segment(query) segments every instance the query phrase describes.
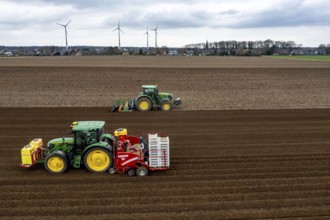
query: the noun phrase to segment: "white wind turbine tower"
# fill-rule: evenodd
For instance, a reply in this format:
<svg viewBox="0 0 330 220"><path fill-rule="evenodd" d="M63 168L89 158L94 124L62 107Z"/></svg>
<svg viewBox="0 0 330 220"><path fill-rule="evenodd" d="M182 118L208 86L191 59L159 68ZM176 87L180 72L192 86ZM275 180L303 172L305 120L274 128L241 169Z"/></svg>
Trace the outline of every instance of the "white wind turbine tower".
<svg viewBox="0 0 330 220"><path fill-rule="evenodd" d="M157 43L158 31L157 33L158 27L158 23L156 27L156 28L151 30L155 31L155 48L157 48Z"/></svg>
<svg viewBox="0 0 330 220"><path fill-rule="evenodd" d="M125 33L121 30L120 25L120 20L118 23L118 27L117 28L112 31L114 31L118 30L118 45L119 49L121 49L121 45L120 32Z"/></svg>
<svg viewBox="0 0 330 220"><path fill-rule="evenodd" d="M147 27L147 30L145 34L143 34L147 36L147 52L148 54L149 46L149 35L150 37L149 32Z"/></svg>
<svg viewBox="0 0 330 220"><path fill-rule="evenodd" d="M63 25L65 24L55 23L57 24L64 27L65 31L65 36L66 46L66 50L68 50L68 46L67 33L67 27L68 25L71 21L71 19L68 23L67 21L67 24Z"/></svg>

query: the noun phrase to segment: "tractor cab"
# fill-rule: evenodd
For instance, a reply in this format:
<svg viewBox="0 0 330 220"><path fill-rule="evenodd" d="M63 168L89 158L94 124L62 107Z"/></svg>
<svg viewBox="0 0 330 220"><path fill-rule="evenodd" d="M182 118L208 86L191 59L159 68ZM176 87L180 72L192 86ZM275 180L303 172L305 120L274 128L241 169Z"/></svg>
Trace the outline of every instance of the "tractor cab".
<svg viewBox="0 0 330 220"><path fill-rule="evenodd" d="M74 143L77 151L81 151L85 149L88 146L101 141L101 138L103 134L104 136L104 131L103 127L105 123L102 121L86 121L88 122L82 121L84 122L73 122L71 126L72 128L72 132L74 135Z"/></svg>
<svg viewBox="0 0 330 220"><path fill-rule="evenodd" d="M74 142L77 151L82 150L87 146L89 145L97 142L96 137L96 131L78 131L73 133L74 135Z"/></svg>
<svg viewBox="0 0 330 220"><path fill-rule="evenodd" d="M72 128L72 132L74 135L74 143L77 150L85 150L85 148L95 144L104 143L110 145L110 148L112 148L114 139L112 135L105 132L104 128L105 122L103 121L79 121L77 122L73 122L71 126Z"/></svg>
<svg viewBox="0 0 330 220"><path fill-rule="evenodd" d="M143 94L150 96L158 96L158 89L157 85L144 85L142 86L143 92Z"/></svg>

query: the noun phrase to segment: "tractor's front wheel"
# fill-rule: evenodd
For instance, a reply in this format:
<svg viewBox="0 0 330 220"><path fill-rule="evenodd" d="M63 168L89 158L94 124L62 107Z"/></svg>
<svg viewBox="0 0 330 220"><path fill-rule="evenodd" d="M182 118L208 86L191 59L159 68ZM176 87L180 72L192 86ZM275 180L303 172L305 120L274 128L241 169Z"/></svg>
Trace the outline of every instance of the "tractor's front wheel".
<svg viewBox="0 0 330 220"><path fill-rule="evenodd" d="M53 153L49 155L45 158L44 165L46 169L48 172L57 174L58 173L62 173L66 171L68 167L68 161L64 153L63 154L57 153Z"/></svg>
<svg viewBox="0 0 330 220"><path fill-rule="evenodd" d="M166 101L161 102L161 106L160 106L163 111L171 111L172 109L172 105L169 101L165 100Z"/></svg>
<svg viewBox="0 0 330 220"><path fill-rule="evenodd" d="M141 97L143 98L141 98L137 100L137 104L136 106L138 110L143 112L144 111L148 111L150 110L152 106L151 105L151 101L147 98Z"/></svg>
<svg viewBox="0 0 330 220"><path fill-rule="evenodd" d="M108 171L112 164L113 160L110 152L104 148L96 147L87 151L84 157L84 162L85 166L89 171L94 172L103 172Z"/></svg>

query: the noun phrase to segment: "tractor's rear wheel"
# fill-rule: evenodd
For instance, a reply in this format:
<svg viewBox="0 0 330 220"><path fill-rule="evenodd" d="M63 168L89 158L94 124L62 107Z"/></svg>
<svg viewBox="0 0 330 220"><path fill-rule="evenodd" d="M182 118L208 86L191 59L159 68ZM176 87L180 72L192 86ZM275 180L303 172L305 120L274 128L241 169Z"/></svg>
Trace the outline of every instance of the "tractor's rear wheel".
<svg viewBox="0 0 330 220"><path fill-rule="evenodd" d="M138 110L143 112L144 111L149 111L151 108L152 107L150 99L143 97L141 99L140 97L137 101L137 105L136 106Z"/></svg>
<svg viewBox="0 0 330 220"><path fill-rule="evenodd" d="M136 172L137 176L143 177L148 175L148 169L146 167L142 166L141 166L137 168Z"/></svg>
<svg viewBox="0 0 330 220"><path fill-rule="evenodd" d="M59 153L53 153L49 155L45 158L44 165L46 169L48 172L58 174L56 173L61 173L65 172L68 168L68 161L63 152L64 155L63 155Z"/></svg>
<svg viewBox="0 0 330 220"><path fill-rule="evenodd" d="M171 111L172 109L172 105L169 101L165 100L166 101L161 102L161 106L160 106L163 111Z"/></svg>
<svg viewBox="0 0 330 220"><path fill-rule="evenodd" d="M89 171L94 172L103 172L108 171L112 164L113 160L110 152L104 148L96 147L87 151L84 157L84 162L85 166Z"/></svg>

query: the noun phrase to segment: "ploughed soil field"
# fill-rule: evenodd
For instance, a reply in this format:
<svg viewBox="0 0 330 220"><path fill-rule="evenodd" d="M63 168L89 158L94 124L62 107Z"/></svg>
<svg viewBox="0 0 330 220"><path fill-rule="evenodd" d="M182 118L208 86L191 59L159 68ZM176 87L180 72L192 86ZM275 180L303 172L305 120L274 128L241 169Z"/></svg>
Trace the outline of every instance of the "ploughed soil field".
<svg viewBox="0 0 330 220"><path fill-rule="evenodd" d="M141 90L141 85L148 84L159 84L159 91L174 93L174 98L181 97L183 103L180 110L224 110L247 109L279 109L312 108L330 108L330 68L207 68L151 68L129 67L33 67L16 66L18 67L0 67L0 107L72 107L111 107L117 98L124 98L128 100L136 96ZM219 58L219 63L225 60Z"/></svg>
<svg viewBox="0 0 330 220"><path fill-rule="evenodd" d="M240 58L236 57L201 57L101 56L95 57L22 57L0 58L0 219L206 219L278 219L304 219L327 218L330 214L330 62L318 62L276 59L269 57ZM126 127L130 135L145 135L156 132L170 137L171 169L165 172L155 172L146 177L131 177L121 174L111 175L107 173L95 174L83 169L72 169L61 175L48 174L42 165L23 171L19 166L21 148L37 137L43 138L45 143L70 132L70 124L77 120L103 120L107 121L106 130L110 133L121 127ZM152 111L147 113L110 113L109 110L116 98L131 98L136 96L143 84L158 84L160 91L173 93L175 98L181 96L183 105L171 112Z"/></svg>
<svg viewBox="0 0 330 220"><path fill-rule="evenodd" d="M108 108L77 108L0 108L0 219L142 219L216 219L299 218L306 219L325 218L330 215L330 138L330 109L222 111L178 111L168 112L152 111L148 113L110 113ZM22 170L18 165L20 161L20 149L33 138L40 137L46 142L52 138L59 137L71 131L69 126L73 120L106 120L106 130L110 133L120 127L126 127L130 135L141 135L156 131L170 137L171 149L171 170L164 172L155 172L149 177L130 177L121 174L111 175L107 173L97 174L88 172L84 169L72 169L61 175L48 174L41 165L28 170Z"/></svg>

